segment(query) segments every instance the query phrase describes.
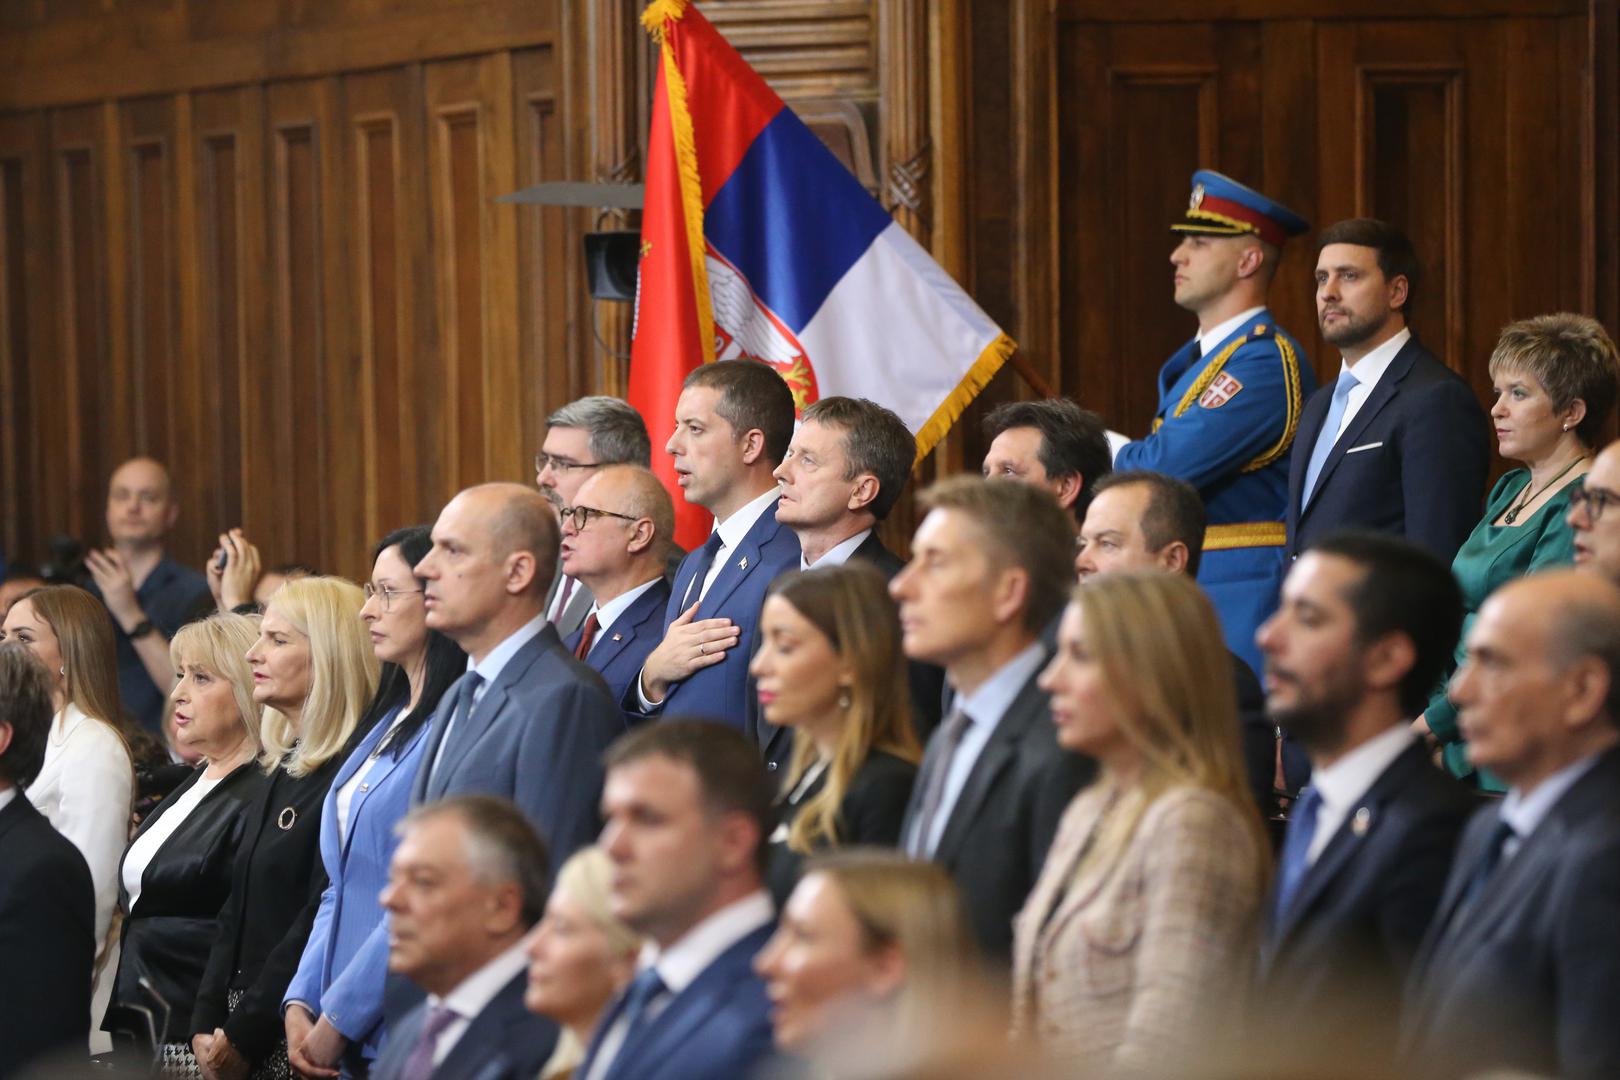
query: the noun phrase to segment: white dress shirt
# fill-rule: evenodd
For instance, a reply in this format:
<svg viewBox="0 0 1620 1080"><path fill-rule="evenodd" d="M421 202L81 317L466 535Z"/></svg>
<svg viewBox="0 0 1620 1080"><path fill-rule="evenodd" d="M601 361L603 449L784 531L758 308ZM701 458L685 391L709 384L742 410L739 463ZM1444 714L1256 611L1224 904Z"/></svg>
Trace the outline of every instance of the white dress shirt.
<svg viewBox="0 0 1620 1080"><path fill-rule="evenodd" d="M970 694L959 694L955 704L970 720L952 759L938 809L931 824L930 835L922 839L921 851L930 858L934 854L959 797L976 763L1000 722L1028 681L1044 664L1046 656L1043 644L1037 640L1003 665ZM921 829L921 820L913 822L912 829ZM913 841L907 845L908 850L917 850Z"/></svg>
<svg viewBox="0 0 1620 1080"><path fill-rule="evenodd" d="M1264 310L1264 306L1257 306L1246 310L1226 320L1205 332L1200 332L1196 338L1199 345L1201 359L1210 359L1213 350L1239 329L1251 321Z"/></svg>
<svg viewBox="0 0 1620 1080"><path fill-rule="evenodd" d="M468 672L477 672L483 680L474 690L473 701L474 708L507 664L521 648L540 634L549 623L543 614L532 619L506 638L486 655L482 661L476 662L468 656ZM444 734L437 748L429 773L437 769L447 746L457 719L452 701L452 711Z"/></svg>
<svg viewBox="0 0 1620 1080"><path fill-rule="evenodd" d="M161 848L197 807L226 777L209 778L205 775L198 777L196 781L159 815L144 832L131 843L122 863L122 882L128 897L128 910L133 912L141 895L144 872Z"/></svg>
<svg viewBox="0 0 1620 1080"><path fill-rule="evenodd" d="M25 791L29 799L51 824L77 847L87 862L94 886L98 974L93 991L90 1048L93 1053L111 1049L110 1037L99 1030L117 967L117 941L108 942L108 931L117 902L118 866L128 839L134 783L132 761L122 740L109 724L92 719L71 703L52 722L40 773Z"/></svg>
<svg viewBox="0 0 1620 1080"><path fill-rule="evenodd" d="M508 983L528 967L525 940L520 939L465 979L442 998L429 994L427 1001L429 1009L441 1006L449 1007L456 1015L441 1031L435 1045L433 1060L435 1066L441 1065L472 1022L489 1004Z"/></svg>
<svg viewBox="0 0 1620 1080"><path fill-rule="evenodd" d="M651 941L644 945L638 961L638 973L655 967L666 991L651 1000L644 1014L649 1019L656 1016L725 952L745 937L773 921L775 917L773 902L764 890L758 890L722 908L699 923L666 949L661 950ZM627 1033L627 1019L622 1011L604 1034L587 1080L598 1080L605 1075L622 1047Z"/></svg>
<svg viewBox="0 0 1620 1080"><path fill-rule="evenodd" d="M1331 433L1332 445L1348 428L1400 350L1412 337L1410 329L1403 329L1393 337L1366 354L1352 366L1341 360L1340 378L1347 372L1355 378L1357 384L1347 393L1345 409L1337 430ZM1318 438L1325 437L1330 433L1324 432Z"/></svg>
<svg viewBox="0 0 1620 1080"><path fill-rule="evenodd" d="M1527 795L1518 788L1509 789L1499 810L1500 819L1513 828L1513 836L1504 843L1502 853L1503 860L1511 858L1574 784L1580 780L1596 763L1600 755L1591 755L1570 764L1544 780Z"/></svg>
<svg viewBox="0 0 1620 1080"><path fill-rule="evenodd" d="M591 612L597 616L598 624L597 634L592 646L593 652L597 642L604 640L604 634L624 613L634 602L663 578L659 577L649 580L621 594L606 604L593 605Z"/></svg>
<svg viewBox="0 0 1620 1080"><path fill-rule="evenodd" d="M8 804L16 797L17 791L16 787L8 787L0 791L0 811L3 811Z"/></svg>
<svg viewBox="0 0 1620 1080"><path fill-rule="evenodd" d="M380 757L378 750L387 744L393 732L409 713L403 703L394 709L387 730L362 763L336 793L334 805L339 833L339 848L346 844L348 830L350 826L350 809L353 800Z"/></svg>
<svg viewBox="0 0 1620 1080"><path fill-rule="evenodd" d="M1378 779L1415 740L1408 727L1401 723L1368 740L1328 765L1315 770L1311 777L1311 783L1321 799L1312 840L1307 850L1307 864L1312 866L1348 816Z"/></svg>
<svg viewBox="0 0 1620 1080"><path fill-rule="evenodd" d="M808 562L801 549L800 566L801 571L816 567L827 567L844 565L871 534L873 530L869 528L861 531L831 547L818 559L813 563Z"/></svg>

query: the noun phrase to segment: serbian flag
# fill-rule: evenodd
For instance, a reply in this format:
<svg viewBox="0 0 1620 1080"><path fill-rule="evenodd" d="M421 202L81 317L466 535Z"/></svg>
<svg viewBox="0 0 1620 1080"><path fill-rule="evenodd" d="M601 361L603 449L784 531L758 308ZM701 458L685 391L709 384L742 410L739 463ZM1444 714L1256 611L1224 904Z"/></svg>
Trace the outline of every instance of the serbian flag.
<svg viewBox="0 0 1620 1080"><path fill-rule="evenodd" d="M865 397L894 409L916 435L919 458L931 450L1016 346L858 182L688 0L656 0L643 12L642 23L661 45L650 132L629 398L655 433L671 429L681 382L700 363L753 358L774 366L791 387L799 409L823 396ZM683 500L668 455L655 454L655 465L678 506L677 542L689 549L701 544L710 525L706 513Z"/></svg>

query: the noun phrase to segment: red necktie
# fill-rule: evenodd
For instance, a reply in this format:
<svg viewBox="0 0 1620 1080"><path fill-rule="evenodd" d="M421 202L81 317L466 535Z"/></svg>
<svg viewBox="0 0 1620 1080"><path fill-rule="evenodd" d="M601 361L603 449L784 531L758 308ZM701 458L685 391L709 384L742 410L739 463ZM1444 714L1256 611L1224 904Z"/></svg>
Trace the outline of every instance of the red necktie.
<svg viewBox="0 0 1620 1080"><path fill-rule="evenodd" d="M586 619L582 627L581 636L574 653L577 659L585 660L590 650L599 627L597 613L593 610Z"/></svg>

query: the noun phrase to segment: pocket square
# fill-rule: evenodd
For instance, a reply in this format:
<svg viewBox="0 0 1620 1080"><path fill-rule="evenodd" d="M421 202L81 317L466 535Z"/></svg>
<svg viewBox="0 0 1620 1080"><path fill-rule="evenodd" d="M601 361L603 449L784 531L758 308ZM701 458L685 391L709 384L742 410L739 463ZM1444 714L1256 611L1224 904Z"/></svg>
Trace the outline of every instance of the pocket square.
<svg viewBox="0 0 1620 1080"><path fill-rule="evenodd" d="M1378 441L1347 449L1345 453L1347 455L1378 448L1384 445L1383 441Z"/></svg>

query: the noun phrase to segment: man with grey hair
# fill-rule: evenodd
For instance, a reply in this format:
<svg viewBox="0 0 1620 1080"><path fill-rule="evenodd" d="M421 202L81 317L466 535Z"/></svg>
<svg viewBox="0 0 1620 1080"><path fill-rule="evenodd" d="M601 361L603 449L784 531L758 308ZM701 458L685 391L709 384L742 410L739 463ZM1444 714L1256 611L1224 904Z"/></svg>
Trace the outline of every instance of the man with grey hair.
<svg viewBox="0 0 1620 1080"><path fill-rule="evenodd" d="M555 509L575 505L580 489L596 469L619 464L650 466L651 441L642 417L624 400L606 395L592 395L570 402L547 416L547 434L535 459L536 485ZM546 599L546 615L563 636L578 630L594 602L589 590L566 572L557 576Z"/></svg>
<svg viewBox="0 0 1620 1080"><path fill-rule="evenodd" d="M587 588L594 601L580 629L565 637L564 647L603 675L616 701L621 699L637 676L648 654L663 638L663 617L670 593L664 554L674 527L673 503L661 482L648 468L619 464L598 471L580 487L573 505L563 509L562 570Z"/></svg>
<svg viewBox="0 0 1620 1080"><path fill-rule="evenodd" d="M396 830L400 838L380 900L389 917L389 970L416 983L428 996L394 1028L372 1073L379 1080L427 1080L431 1077L534 1076L552 1052L558 1035L555 1024L523 1008L528 968L523 938L541 917L548 891L548 856L544 843L514 803L486 796L460 796L417 808L402 820Z"/></svg>
<svg viewBox="0 0 1620 1080"><path fill-rule="evenodd" d="M1620 1028L1613 1021L1613 1003L1620 994L1620 621L1620 588L1596 575L1577 571L1543 571L1503 586L1486 601L1467 633L1465 661L1449 684L1472 765L1490 769L1510 785L1506 798L1479 809L1465 832L1406 993L1403 1027L1412 1074L1448 1077L1499 1071L1568 1077L1620 1076Z"/></svg>

